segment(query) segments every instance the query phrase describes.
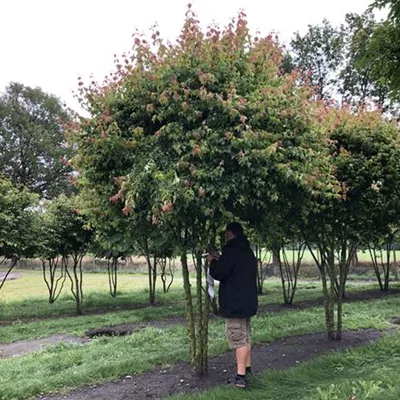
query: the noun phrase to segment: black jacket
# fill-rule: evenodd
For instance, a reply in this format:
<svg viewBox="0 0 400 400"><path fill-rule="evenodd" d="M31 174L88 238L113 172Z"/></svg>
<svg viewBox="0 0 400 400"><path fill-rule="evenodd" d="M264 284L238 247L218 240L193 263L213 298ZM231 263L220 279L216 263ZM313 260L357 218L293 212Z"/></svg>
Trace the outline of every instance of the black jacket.
<svg viewBox="0 0 400 400"><path fill-rule="evenodd" d="M256 314L258 306L257 285L257 261L247 239L243 235L229 240L222 250L221 257L217 260L213 260L210 264L210 275L215 279L220 281L219 290L219 298L220 312L223 317L230 318L247 318Z"/></svg>

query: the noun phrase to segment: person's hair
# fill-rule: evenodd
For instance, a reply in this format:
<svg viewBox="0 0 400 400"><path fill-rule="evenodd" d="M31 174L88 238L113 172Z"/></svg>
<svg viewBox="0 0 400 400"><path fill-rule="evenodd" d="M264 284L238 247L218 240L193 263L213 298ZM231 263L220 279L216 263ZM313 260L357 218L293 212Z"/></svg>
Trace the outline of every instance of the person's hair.
<svg viewBox="0 0 400 400"><path fill-rule="evenodd" d="M232 233L235 237L242 236L244 232L243 233L243 228L241 224L237 222L233 222L229 224L228 224L226 228L226 230L232 232Z"/></svg>

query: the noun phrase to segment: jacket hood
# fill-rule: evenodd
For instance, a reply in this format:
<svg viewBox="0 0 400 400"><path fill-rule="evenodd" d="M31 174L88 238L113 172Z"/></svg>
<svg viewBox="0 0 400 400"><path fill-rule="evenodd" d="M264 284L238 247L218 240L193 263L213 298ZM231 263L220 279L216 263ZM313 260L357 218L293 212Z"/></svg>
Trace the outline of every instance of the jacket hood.
<svg viewBox="0 0 400 400"><path fill-rule="evenodd" d="M246 251L250 249L250 244L248 240L244 235L233 238L227 242L226 247L229 248L235 248L244 251Z"/></svg>

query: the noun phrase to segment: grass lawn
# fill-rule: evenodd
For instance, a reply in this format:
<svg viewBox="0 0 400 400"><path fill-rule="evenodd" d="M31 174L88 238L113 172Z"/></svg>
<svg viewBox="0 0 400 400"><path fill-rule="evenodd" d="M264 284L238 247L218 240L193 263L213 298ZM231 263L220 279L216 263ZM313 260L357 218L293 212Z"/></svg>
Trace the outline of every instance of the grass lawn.
<svg viewBox="0 0 400 400"><path fill-rule="evenodd" d="M368 250L358 250L357 253L358 258L360 262L366 262L370 263L371 259L370 254ZM303 260L304 263L314 263L314 260L311 253L307 248L304 253ZM286 254L287 254L289 260L291 260L293 256L293 251L291 250L286 250ZM400 250L395 250L396 256L396 260L400 261ZM268 252L265 254L264 252L263 256L266 256L266 260L268 260L272 253ZM384 251L382 252L384 259L385 261L386 259L386 252ZM393 260L393 251L391 255L391 260Z"/></svg>
<svg viewBox="0 0 400 400"><path fill-rule="evenodd" d="M68 314L75 315L75 301L70 291L70 282L66 280L62 293L55 303L49 305L47 289L40 271L25 270L17 271L23 273L21 278L6 282L0 294L0 321L17 321L24 318L38 318L64 316ZM83 291L84 295L83 312L115 310L137 304L147 305L148 301L148 279L146 275L120 273L118 277L118 293L116 298L112 298L108 291L108 277L106 273L83 273ZM156 302L174 302L182 300L182 278L178 276L168 293L164 294L159 281L159 288Z"/></svg>
<svg viewBox="0 0 400 400"><path fill-rule="evenodd" d="M120 290L117 298L112 298L107 291L107 274L90 273L84 274L84 299L83 316L75 316L75 303L73 297L66 292L53 304L48 304L45 288L40 273L33 271L23 271L23 278L7 282L3 289L6 300L0 300L0 321L7 321L12 323L0 327L0 343L9 343L14 341L41 338L57 333L62 333L81 336L89 329L98 327L128 323L139 323L151 320L184 316L183 290L178 279L168 294L164 294L160 287L157 293L157 301L161 304L156 307L148 307L148 295L146 286L139 287L143 276L137 276L130 274L121 274L120 278L121 288L126 290ZM321 298L320 282L300 281L295 302L315 300ZM265 294L259 298L260 305L282 302L281 283L276 279L266 281ZM375 288L377 285L349 282L347 291L359 291ZM125 308L137 303L142 304L144 308L139 308L134 310ZM23 292L23 288L26 283L30 289ZM131 285L135 287L139 286L136 290L131 289ZM99 284L97 291L95 284Z"/></svg>
<svg viewBox="0 0 400 400"><path fill-rule="evenodd" d="M89 344L59 344L25 356L0 360L0 400L24 399L44 393L66 390L88 384L93 384L115 379L127 374L139 373L159 367L166 367L179 360L187 360L189 355L184 326L176 325L161 329L150 327L124 337L104 337L92 340ZM86 311L101 306L110 311L103 314L38 320L25 323L16 319L35 315L35 309L40 316L56 316L74 309L73 302L67 293L53 305L47 305L44 286L39 274L31 271L24 277L33 281L28 291L23 292L24 278L6 283L4 294L11 291L0 304L3 319L8 320L14 316L15 325L0 326L0 342L5 343L21 339L47 336L53 333L67 333L80 335L90 328L127 322L131 323L184 315L181 289L178 283L167 296L159 293L160 301L170 302L157 307L149 307L132 310L111 310L119 302L143 302L147 300L146 286L136 287L136 276L121 274L121 299L112 299L107 293L106 274L85 274ZM374 398L400 398L389 396L399 392L394 380L389 386L390 379L399 374L400 339L399 333L370 346L366 350L356 349L344 354L326 356L298 368L274 373L270 372L257 377L255 387L243 397L243 393L222 389L213 390L203 395L202 399L246 398L265 399L311 399L348 400L354 389L355 399ZM259 315L254 321L253 343L262 343L282 337L324 330L324 313L322 307ZM380 299L350 303L344 306L344 329L369 328L385 329L390 326L388 320L400 313L400 295ZM213 320L210 325L210 355L215 355L227 350L222 320ZM303 281L300 285L297 300L312 300L321 296L319 283ZM280 282L273 280L266 283L266 295L260 298L261 304L281 302ZM355 291L375 287L357 283L350 283L349 290ZM371 397L379 395L388 392L388 397ZM55 306L59 307L56 313L50 309ZM23 298L18 299L13 289ZM303 379L305 385L298 385ZM370 397L363 396L371 392ZM374 369L378 371L375 378Z"/></svg>

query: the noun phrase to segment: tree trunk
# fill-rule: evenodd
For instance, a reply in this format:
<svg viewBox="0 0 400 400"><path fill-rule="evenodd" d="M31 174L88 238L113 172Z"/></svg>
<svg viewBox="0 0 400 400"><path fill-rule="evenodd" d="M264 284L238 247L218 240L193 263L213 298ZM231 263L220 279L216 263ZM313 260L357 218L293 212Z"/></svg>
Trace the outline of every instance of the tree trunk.
<svg viewBox="0 0 400 400"><path fill-rule="evenodd" d="M115 298L117 294L117 287L118 267L118 257L113 257L110 259L108 259L108 271L109 289L110 295Z"/></svg>
<svg viewBox="0 0 400 400"><path fill-rule="evenodd" d="M210 304L211 306L210 298L208 294L208 284L207 280L208 272L208 266L206 262L204 264L204 273L206 284L205 294L204 296L205 300L204 303L202 320L203 322L203 336L202 340L203 356L202 367L203 365L203 372L204 374L208 372L208 328L209 324Z"/></svg>
<svg viewBox="0 0 400 400"><path fill-rule="evenodd" d="M157 270L158 259L155 255L153 258L153 264L152 287L152 302L151 304L155 305L156 292L156 288Z"/></svg>
<svg viewBox="0 0 400 400"><path fill-rule="evenodd" d="M332 250L328 255L328 266L329 283L329 290L326 282L327 299L327 309L326 322L328 337L331 341L335 339L335 316L334 309L336 293L335 279L332 278L332 273L329 269L332 267L332 263L334 263L334 256ZM324 277L325 281L327 281L326 271L324 271Z"/></svg>
<svg viewBox="0 0 400 400"><path fill-rule="evenodd" d="M190 348L190 352L191 362L193 366L195 364L196 348L196 341L195 326L193 305L191 291L191 287L189 273L187 258L186 250L183 250L181 257L182 272L185 296L185 301L187 321L188 321L187 327L187 331L189 340Z"/></svg>
<svg viewBox="0 0 400 400"><path fill-rule="evenodd" d="M4 285L9 275L13 269L14 269L18 262L18 258L16 257L12 257L10 266L7 271L5 275L0 283L0 292Z"/></svg>
<svg viewBox="0 0 400 400"><path fill-rule="evenodd" d="M327 274L327 269L329 269L329 262L334 261L334 254L332 250L331 252L327 249L321 243L319 248L320 260L314 249L307 242L307 246L317 266L320 273L324 298L325 321L328 339L333 341L335 338L335 332L334 309L335 285L334 281L330 279L330 286L328 287L328 274L331 279L330 273Z"/></svg>
<svg viewBox="0 0 400 400"><path fill-rule="evenodd" d="M295 245L293 245L293 251L291 260L288 259L287 254L284 248L280 249L276 249L277 251L277 257L279 261L279 267L283 292L284 304L292 304L294 299L297 287L298 277L299 272L305 249L305 244L299 243L297 251Z"/></svg>
<svg viewBox="0 0 400 400"><path fill-rule="evenodd" d="M399 275L399 268L397 262L396 250L394 248L393 250L393 268L392 268L394 276L396 281L398 281L400 280Z"/></svg>
<svg viewBox="0 0 400 400"><path fill-rule="evenodd" d="M208 297L208 293L204 293L203 287L202 266L202 262L201 253L197 253L194 257L194 262L196 270L196 293L197 297L196 308L196 342L195 371L200 374L204 374L207 370L207 363L204 357L204 346L207 341L205 337L204 328L205 328L204 321L205 314L204 311L204 298Z"/></svg>
<svg viewBox="0 0 400 400"><path fill-rule="evenodd" d="M155 299L156 295L155 295L157 272L157 263L158 261L156 256L153 257L153 264L148 244L147 236L144 240L142 248L142 253L146 260L148 268L149 293L149 301L151 305L155 305Z"/></svg>
<svg viewBox="0 0 400 400"><path fill-rule="evenodd" d="M163 288L163 293L167 293L167 283L166 285L167 279L167 274L166 270L167 264L167 260L166 258L162 258L161 260L160 258L160 278L162 282Z"/></svg>
<svg viewBox="0 0 400 400"><path fill-rule="evenodd" d="M72 270L72 275L69 270L68 263L68 259L65 259L64 263L66 270L66 272L70 280L71 284L71 291L75 299L76 303L76 311L77 315L82 315L83 291L82 283L83 283L82 263L83 255L79 254L72 256L73 263Z"/></svg>
<svg viewBox="0 0 400 400"><path fill-rule="evenodd" d="M386 244L386 267L384 277L384 291L389 291L390 278L391 264L391 256L392 244L392 240L389 240Z"/></svg>
<svg viewBox="0 0 400 400"><path fill-rule="evenodd" d="M55 302L58 298L62 291L66 279L65 266L61 260L60 275L56 280L56 274L59 266L59 262L58 258L53 259L49 258L48 260L42 259L42 267L43 277L47 288L49 293L49 303L51 304ZM49 270L47 274L47 269L46 262L48 263ZM61 283L61 287L57 286Z"/></svg>
<svg viewBox="0 0 400 400"><path fill-rule="evenodd" d="M368 246L369 251L374 270L375 274L376 275L380 290L383 291L384 291L384 286L381 278L381 274L379 265L378 258L376 252L376 248L371 246Z"/></svg>
<svg viewBox="0 0 400 400"><path fill-rule="evenodd" d="M277 274L277 269L279 269L279 259L278 255L274 250L272 253L272 267L273 275L276 276Z"/></svg>

